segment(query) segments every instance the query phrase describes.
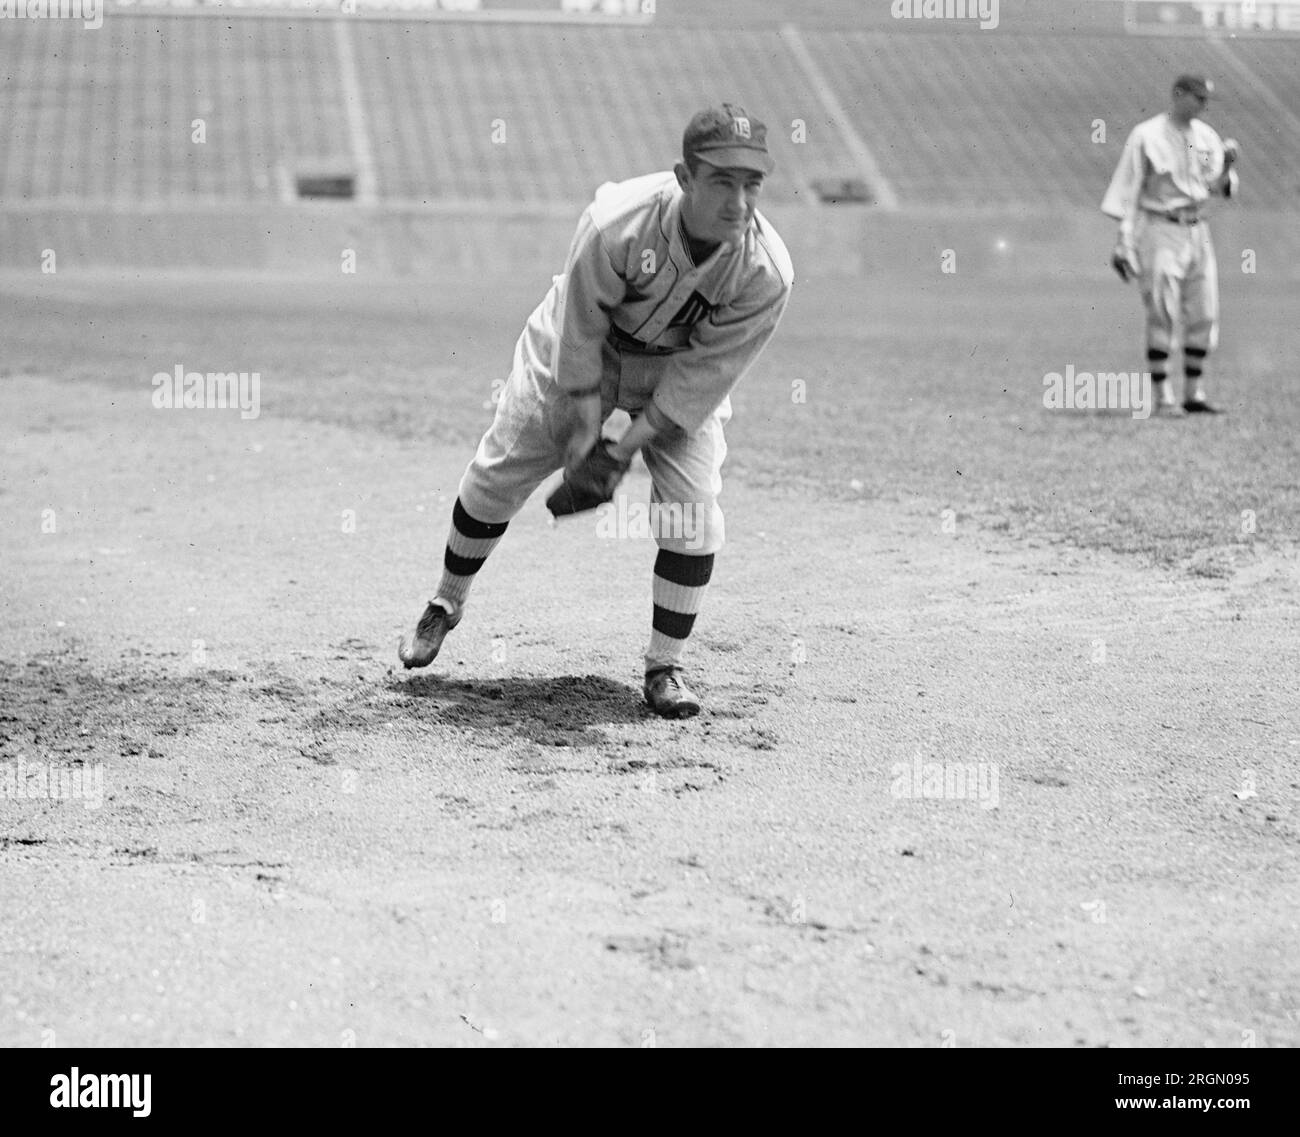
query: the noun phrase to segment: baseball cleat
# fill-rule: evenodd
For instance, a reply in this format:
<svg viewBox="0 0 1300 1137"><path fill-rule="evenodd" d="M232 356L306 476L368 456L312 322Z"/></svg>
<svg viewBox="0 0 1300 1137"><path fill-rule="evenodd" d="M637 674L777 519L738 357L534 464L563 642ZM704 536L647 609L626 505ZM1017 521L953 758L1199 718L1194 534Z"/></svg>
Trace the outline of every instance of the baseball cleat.
<svg viewBox="0 0 1300 1137"><path fill-rule="evenodd" d="M460 622L461 614L460 608L451 601L439 597L429 602L413 634L400 640L398 654L405 668L409 669L427 666L436 658L446 634Z"/></svg>
<svg viewBox="0 0 1300 1137"><path fill-rule="evenodd" d="M686 718L699 714L701 707L699 699L685 684L677 667L665 667L646 672L644 691L647 703L658 714L667 718Z"/></svg>
<svg viewBox="0 0 1300 1137"><path fill-rule="evenodd" d="M1183 409L1189 413L1221 414L1222 412L1205 400L1200 398L1187 399L1183 404Z"/></svg>

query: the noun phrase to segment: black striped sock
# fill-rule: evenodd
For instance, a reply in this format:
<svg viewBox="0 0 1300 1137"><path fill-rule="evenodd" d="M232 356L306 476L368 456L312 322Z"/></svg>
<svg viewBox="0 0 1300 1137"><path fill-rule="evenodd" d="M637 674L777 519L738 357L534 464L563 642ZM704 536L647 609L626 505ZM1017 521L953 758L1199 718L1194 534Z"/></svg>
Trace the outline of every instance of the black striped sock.
<svg viewBox="0 0 1300 1137"><path fill-rule="evenodd" d="M652 635L645 659L647 671L674 665L679 662L701 606L713 569L714 555L693 556L660 549L654 566Z"/></svg>
<svg viewBox="0 0 1300 1137"><path fill-rule="evenodd" d="M1203 363L1208 353L1206 349L1194 347L1184 347L1184 372L1187 379L1195 381L1201 378L1203 371Z"/></svg>
<svg viewBox="0 0 1300 1137"><path fill-rule="evenodd" d="M1147 351L1147 360L1149 364L1152 383L1160 383L1165 381L1167 377L1166 363L1169 353L1164 350L1150 347Z"/></svg>
<svg viewBox="0 0 1300 1137"><path fill-rule="evenodd" d="M436 595L463 604L468 594L474 578L507 529L508 522L496 523L483 522L474 518L466 511L458 497L454 505L451 525L444 557L444 570Z"/></svg>

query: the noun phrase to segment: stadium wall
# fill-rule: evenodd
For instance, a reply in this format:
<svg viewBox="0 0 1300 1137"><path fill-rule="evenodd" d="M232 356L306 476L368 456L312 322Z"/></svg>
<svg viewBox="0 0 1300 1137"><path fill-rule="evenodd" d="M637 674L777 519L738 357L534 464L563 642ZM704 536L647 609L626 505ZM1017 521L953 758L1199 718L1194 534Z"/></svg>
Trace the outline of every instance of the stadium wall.
<svg viewBox="0 0 1300 1137"><path fill-rule="evenodd" d="M579 210L566 207L511 213L500 208L446 210L373 208L331 203L275 206L162 208L127 211L56 206L0 208L0 270L18 274L41 271L52 251L57 273L178 273L326 277L342 273L346 249L354 251L357 274L382 279L444 279L460 275L519 274L521 266L542 266L547 273L561 268ZM765 211L789 245L798 275L862 277L884 274L926 280L942 279L942 258L949 249L958 274L993 279L1107 278L1114 228L1099 212L1079 209L1028 211L911 210L887 213L856 206L775 206ZM1241 271L1243 252L1251 251L1258 276L1300 281L1300 234L1294 215L1227 207L1211 221L1222 272Z"/></svg>

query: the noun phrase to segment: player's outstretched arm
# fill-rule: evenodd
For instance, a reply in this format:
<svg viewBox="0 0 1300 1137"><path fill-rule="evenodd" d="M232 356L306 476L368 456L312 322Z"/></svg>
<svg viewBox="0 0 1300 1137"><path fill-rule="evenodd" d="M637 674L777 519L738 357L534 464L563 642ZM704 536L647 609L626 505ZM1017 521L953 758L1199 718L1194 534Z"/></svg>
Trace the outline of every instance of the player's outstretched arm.
<svg viewBox="0 0 1300 1137"><path fill-rule="evenodd" d="M775 332L790 295L790 283L769 280L767 288L741 297L698 323L692 333L691 352L668 356L663 376L656 387L653 402L664 418L687 432L699 429L721 404L757 359Z"/></svg>

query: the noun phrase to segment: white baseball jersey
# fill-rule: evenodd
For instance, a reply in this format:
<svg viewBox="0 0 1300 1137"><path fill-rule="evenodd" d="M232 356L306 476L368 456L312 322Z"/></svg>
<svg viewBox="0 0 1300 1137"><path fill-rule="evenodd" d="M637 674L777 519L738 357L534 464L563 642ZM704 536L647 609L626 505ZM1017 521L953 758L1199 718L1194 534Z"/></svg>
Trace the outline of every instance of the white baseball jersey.
<svg viewBox="0 0 1300 1137"><path fill-rule="evenodd" d="M794 276L787 248L767 220L756 211L741 240L722 243L701 265L693 263L681 218L682 191L671 171L602 185L579 221L564 270L529 320L523 344L533 366L552 373L561 389L572 392L602 389L615 404L635 411L651 400L666 417L689 433L698 430L717 410L769 341L786 306Z"/></svg>
<svg viewBox="0 0 1300 1137"><path fill-rule="evenodd" d="M1137 125L1130 134L1101 206L1102 212L1120 221L1121 238L1131 240L1138 209L1166 213L1198 208L1211 196L1210 184L1220 177L1224 168L1224 147L1218 133L1201 119L1193 118L1185 132L1176 126L1168 113L1161 113ZM1232 196L1237 190L1237 174L1233 169L1225 196Z"/></svg>

